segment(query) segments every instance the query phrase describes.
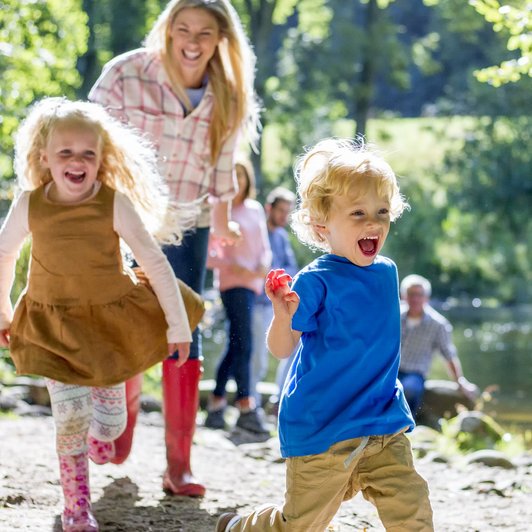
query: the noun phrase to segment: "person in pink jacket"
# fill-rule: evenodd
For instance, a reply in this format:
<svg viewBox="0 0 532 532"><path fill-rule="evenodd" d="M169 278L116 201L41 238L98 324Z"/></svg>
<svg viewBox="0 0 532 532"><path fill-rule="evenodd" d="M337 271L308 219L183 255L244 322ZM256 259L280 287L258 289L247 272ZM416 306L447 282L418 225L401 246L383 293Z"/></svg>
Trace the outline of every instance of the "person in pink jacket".
<svg viewBox="0 0 532 532"><path fill-rule="evenodd" d="M271 264L271 252L264 210L260 203L255 200L254 177L250 163L242 161L235 166L239 189L237 196L233 199L232 210L233 220L239 224L242 237L237 245L225 248L215 236L210 240L207 267L214 270L215 283L219 289L226 314L228 326L227 349L218 364L216 375L216 386L210 399L205 426L216 429L225 427L224 412L227 402L225 396L226 384L230 377L234 378L237 386L236 405L240 412L236 426L255 433L268 433L267 429L257 410L253 392L250 388L250 365L252 349L252 313L256 295L261 293L265 276Z"/></svg>

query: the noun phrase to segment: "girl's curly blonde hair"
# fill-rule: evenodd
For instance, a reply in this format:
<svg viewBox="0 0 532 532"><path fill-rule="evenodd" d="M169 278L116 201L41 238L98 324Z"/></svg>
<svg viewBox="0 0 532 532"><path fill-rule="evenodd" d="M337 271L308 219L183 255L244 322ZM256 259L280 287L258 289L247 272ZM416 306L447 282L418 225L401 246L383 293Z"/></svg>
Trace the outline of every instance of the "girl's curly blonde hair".
<svg viewBox="0 0 532 532"><path fill-rule="evenodd" d="M297 207L291 217L291 225L299 240L311 248L328 252L330 248L323 236L315 229L315 225L327 222L334 197L345 196L359 198L371 190L376 190L378 196L386 200L390 206L390 218L393 222L409 207L399 190L396 177L390 165L374 152L361 140L328 138L320 141L297 159L294 172L297 184L298 202Z"/></svg>
<svg viewBox="0 0 532 532"><path fill-rule="evenodd" d="M157 169L156 155L152 146L130 128L110 116L103 107L97 104L83 101L71 101L61 97L50 97L37 102L30 110L29 114L18 130L15 141L15 168L19 188L23 190L32 190L52 181L50 170L41 164L41 153L47 146L50 136L58 129L79 128L88 130L97 134L101 148L101 162L98 172L98 180L110 187L126 195L132 202L148 230L161 244L178 243L181 239L184 231L192 226L194 217L198 210L196 206L174 204L170 199L167 188Z"/></svg>

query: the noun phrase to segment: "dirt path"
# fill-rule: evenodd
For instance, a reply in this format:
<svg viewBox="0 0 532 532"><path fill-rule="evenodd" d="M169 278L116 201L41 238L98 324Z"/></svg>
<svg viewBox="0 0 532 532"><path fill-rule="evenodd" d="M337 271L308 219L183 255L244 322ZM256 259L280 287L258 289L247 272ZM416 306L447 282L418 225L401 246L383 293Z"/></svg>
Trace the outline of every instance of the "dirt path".
<svg viewBox="0 0 532 532"><path fill-rule="evenodd" d="M90 466L94 507L102 532L127 531L209 532L213 530L217 515L226 510L246 510L265 502L281 503L284 491L284 465L279 462L276 439L260 444L235 446L228 433L198 427L194 449L194 472L208 484L207 496L201 500L166 496L161 489L161 474L164 468L164 452L161 414L142 415L137 431L132 455L124 465ZM455 532L492 531L523 532L532 530L532 459L524 456L516 469L508 470L477 465L443 464L420 460L417 467L429 482L437 531ZM23 530L35 532L60 530L60 515L62 504L53 439L52 418L24 418L16 420L0 419L0 532ZM354 500L344 504L334 520L332 531L383 531L374 508L359 495Z"/></svg>

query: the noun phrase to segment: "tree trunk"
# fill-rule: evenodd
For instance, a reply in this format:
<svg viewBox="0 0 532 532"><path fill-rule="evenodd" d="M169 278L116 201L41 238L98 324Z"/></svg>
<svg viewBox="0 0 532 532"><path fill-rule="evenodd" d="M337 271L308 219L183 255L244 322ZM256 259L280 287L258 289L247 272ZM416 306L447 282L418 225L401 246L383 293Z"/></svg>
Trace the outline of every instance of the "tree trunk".
<svg viewBox="0 0 532 532"><path fill-rule="evenodd" d="M356 134L365 136L368 118L372 100L374 87L374 81L376 69L376 58L378 54L378 37L377 26L379 18L379 9L377 4L377 0L369 0L365 11L364 26L366 36L363 51L362 67L360 72L358 84L355 84L356 90L354 94L355 108L354 116L356 124Z"/></svg>
<svg viewBox="0 0 532 532"><path fill-rule="evenodd" d="M257 69L255 83L255 89L261 102L264 100L265 92L265 83L268 78L273 72L275 61L275 55L269 47L269 41L273 26L273 13L278 1L269 2L265 0L261 0L258 5L254 6L252 2L248 0L246 3L250 19L250 25L249 32L250 40L257 58ZM261 137L257 141L258 153L252 152L250 158L254 169L256 181L256 186L258 191L262 191L263 185L263 179L261 167L262 156L261 143ZM263 129L267 124L267 115L263 112L261 116L261 122Z"/></svg>
<svg viewBox="0 0 532 532"><path fill-rule="evenodd" d="M95 8L95 3L91 0L83 0L82 6L88 17L88 29L89 33L86 53L82 56L78 58L77 64L77 68L83 81L77 92L77 96L82 99L86 98L93 83L96 79L99 73L99 66L97 60L97 54L95 46L94 26Z"/></svg>

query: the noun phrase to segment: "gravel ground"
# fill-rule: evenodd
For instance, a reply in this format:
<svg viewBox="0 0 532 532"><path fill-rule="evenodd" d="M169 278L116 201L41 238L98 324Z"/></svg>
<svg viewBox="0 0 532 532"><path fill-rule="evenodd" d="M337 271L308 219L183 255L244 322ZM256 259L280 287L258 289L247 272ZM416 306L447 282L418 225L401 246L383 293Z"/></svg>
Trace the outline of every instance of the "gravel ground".
<svg viewBox="0 0 532 532"><path fill-rule="evenodd" d="M102 532L135 531L207 532L214 530L217 515L228 510L246 511L265 502L282 503L284 490L284 466L279 457L277 440L273 438L263 443L244 443L243 434L209 430L198 426L193 453L193 471L209 487L204 499L195 499L165 496L161 488L161 475L165 467L162 420L160 414L142 414L137 428L132 455L124 465L91 466L91 478L93 507ZM532 459L530 455L520 456L514 469L493 468L457 461L450 464L433 462L428 456L417 461L417 469L429 481L436 530L452 532L494 531L523 532L532 530ZM60 531L60 516L62 505L54 443L52 418L47 417L36 418L0 419L0 531ZM375 509L359 495L354 499L344 504L333 521L331 531L382 531Z"/></svg>

